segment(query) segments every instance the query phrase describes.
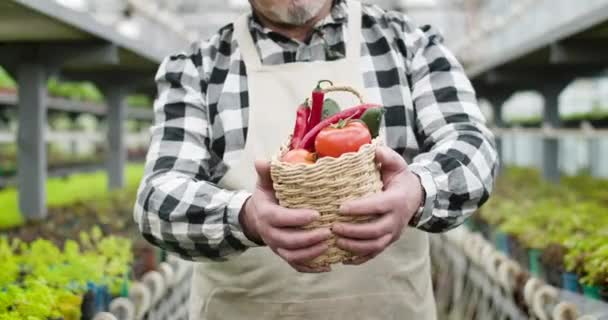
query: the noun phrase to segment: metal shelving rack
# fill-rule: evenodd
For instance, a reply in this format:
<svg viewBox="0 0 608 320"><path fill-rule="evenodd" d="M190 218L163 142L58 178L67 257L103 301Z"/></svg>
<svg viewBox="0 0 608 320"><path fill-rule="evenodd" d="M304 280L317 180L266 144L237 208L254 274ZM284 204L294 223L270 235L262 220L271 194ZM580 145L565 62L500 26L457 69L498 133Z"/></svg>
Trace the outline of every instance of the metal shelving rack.
<svg viewBox="0 0 608 320"><path fill-rule="evenodd" d="M105 104L82 101L77 101L63 98L53 97L47 97L47 109L57 111L73 113L85 113L99 116L103 116L107 115L109 111L109 107ZM141 121L152 121L154 117L152 110L132 107L127 107L126 118ZM14 94L0 93L0 106L5 106L11 108L16 108L19 104L18 95Z"/></svg>
<svg viewBox="0 0 608 320"><path fill-rule="evenodd" d="M542 137L542 175L549 181L557 182L560 178L560 171L558 166L559 138L573 135L572 131L563 129L558 110L558 96L575 78L602 76L608 63L605 43L608 27L608 0L590 0L583 4L567 0L518 0L514 1L496 0L487 1L465 0L468 10L470 35L457 49L457 54L464 63L467 72L473 81L479 97L487 99L494 109L494 123L499 130L498 147L502 150L502 140L500 134L505 126L502 116L503 105L514 93L529 90L537 91L544 97L543 128L525 131ZM603 130L597 130L592 133L577 133L593 139L602 139L606 137ZM591 165L600 163L602 159L591 159ZM597 157L602 156L597 152L589 152Z"/></svg>
<svg viewBox="0 0 608 320"><path fill-rule="evenodd" d="M126 95L134 91L154 95L153 78L159 64L165 56L181 48L156 46L124 36L113 27L100 23L90 14L73 10L52 1L24 0L8 0L0 3L0 63L17 79L19 90L17 97L3 96L4 102L17 104L19 109L18 156L18 180L20 209L26 219L43 219L47 216L45 183L47 175L47 159L45 150L47 113L47 108L62 108L68 111L87 111L107 114L109 154L107 161L110 188L118 188L124 185L124 168L126 157L124 127L127 117L151 119L150 113L129 110L126 106ZM91 106L47 97L46 82L51 73L68 79L93 81L104 92L107 108L99 105Z"/></svg>

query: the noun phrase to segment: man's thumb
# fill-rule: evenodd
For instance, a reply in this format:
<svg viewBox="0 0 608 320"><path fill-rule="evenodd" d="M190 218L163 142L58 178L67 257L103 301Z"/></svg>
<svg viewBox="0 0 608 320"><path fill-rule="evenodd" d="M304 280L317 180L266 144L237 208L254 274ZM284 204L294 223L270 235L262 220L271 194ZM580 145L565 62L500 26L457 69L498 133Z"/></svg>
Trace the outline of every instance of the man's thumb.
<svg viewBox="0 0 608 320"><path fill-rule="evenodd" d="M273 185L270 172L270 162L263 160L256 160L255 163L255 168L258 175L258 183L261 187L266 188L272 188Z"/></svg>
<svg viewBox="0 0 608 320"><path fill-rule="evenodd" d="M376 151L376 162L380 164L383 172L389 173L397 173L407 169L407 164L401 156L396 152L390 148L385 146L379 146Z"/></svg>

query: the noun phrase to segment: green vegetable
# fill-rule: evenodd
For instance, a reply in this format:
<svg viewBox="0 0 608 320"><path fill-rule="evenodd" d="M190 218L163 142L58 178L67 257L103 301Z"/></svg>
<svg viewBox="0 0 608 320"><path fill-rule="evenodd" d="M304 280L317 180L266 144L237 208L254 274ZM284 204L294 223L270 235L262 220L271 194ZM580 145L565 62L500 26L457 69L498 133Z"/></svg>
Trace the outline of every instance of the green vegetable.
<svg viewBox="0 0 608 320"><path fill-rule="evenodd" d="M376 138L378 136L382 118L384 113L384 108L380 107L370 108L364 112L360 119L366 124L370 131L372 138Z"/></svg>
<svg viewBox="0 0 608 320"><path fill-rule="evenodd" d="M79 242L66 240L63 251L49 240L39 239L29 244L16 240L10 241L5 237L0 237L0 265L3 269L0 287L0 319L57 319L74 320L81 319L81 306L82 298L90 282L100 285L107 285L114 296L118 295L122 286L128 286L128 276L133 258L130 239L113 236L104 236L100 228L93 228L89 233L81 232Z"/></svg>
<svg viewBox="0 0 608 320"><path fill-rule="evenodd" d="M49 208L57 208L69 206L80 202L95 203L111 205L116 197L121 194L129 194L129 190L136 190L143 175L143 165L134 164L127 166L125 176L126 174L127 188L113 192L109 192L107 188L107 176L104 172L86 173L74 174L67 178L47 178L48 202ZM2 204L2 210L0 213L0 229L12 227L20 225L24 222L18 207L18 190L13 187L9 187L0 191L0 204Z"/></svg>
<svg viewBox="0 0 608 320"><path fill-rule="evenodd" d="M525 168L507 168L497 181L495 192L486 205L481 209L480 216L487 223L517 239L524 248L542 250L545 258L550 260L551 264L577 274L584 285L608 286L608 216L605 211L608 200L608 180L595 179L587 175L569 176L563 177L558 185L544 181L537 170ZM551 251L557 247L562 247L563 251Z"/></svg>
<svg viewBox="0 0 608 320"><path fill-rule="evenodd" d="M48 93L52 96L60 97L75 100L93 102L100 102L103 100L103 96L99 90L90 82L61 82L55 78L51 78L48 82Z"/></svg>
<svg viewBox="0 0 608 320"><path fill-rule="evenodd" d="M131 95L127 97L127 103L129 106L136 107L152 107L153 102L151 100L149 96L140 94L135 94L137 95Z"/></svg>
<svg viewBox="0 0 608 320"><path fill-rule="evenodd" d="M8 72L1 67L0 68L0 88L4 88L13 89L16 87L16 83L8 73Z"/></svg>
<svg viewBox="0 0 608 320"><path fill-rule="evenodd" d="M341 110L337 102L330 98L326 98L323 105L322 116L322 120L323 120L336 114Z"/></svg>

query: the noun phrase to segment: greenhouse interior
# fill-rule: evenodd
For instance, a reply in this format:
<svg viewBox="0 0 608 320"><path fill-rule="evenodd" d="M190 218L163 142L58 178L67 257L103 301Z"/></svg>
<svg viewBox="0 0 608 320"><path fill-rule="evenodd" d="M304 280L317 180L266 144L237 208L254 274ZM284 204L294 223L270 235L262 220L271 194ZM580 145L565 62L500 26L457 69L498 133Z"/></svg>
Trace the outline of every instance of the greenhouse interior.
<svg viewBox="0 0 608 320"><path fill-rule="evenodd" d="M0 320L273 319L608 320L608 74L608 0L148 0L4 0L0 2ZM368 204L397 194L401 197L355 217L336 213L349 201ZM283 111L253 111L252 105L275 99L277 106L291 98L294 117L281 119ZM346 98L324 99L331 91L354 91L364 105L341 109ZM380 238L347 236L340 232L370 234L384 221L403 221ZM361 40L361 70L352 70L350 40ZM315 52L345 51L341 59L326 61ZM253 157L271 161L267 180ZM232 188L220 183L226 171L237 174ZM301 222L308 211L317 210L321 220ZM390 287L391 299L369 297ZM410 263L403 267L407 260L428 262L428 270ZM351 14L362 13L359 33ZM356 133L366 136L349 150ZM355 36L337 44L342 33ZM320 239L320 231L330 231L331 237ZM339 9L351 19L339 20ZM399 274L389 263L399 263ZM246 40L255 39L251 51ZM241 262L240 271L229 270Z"/></svg>

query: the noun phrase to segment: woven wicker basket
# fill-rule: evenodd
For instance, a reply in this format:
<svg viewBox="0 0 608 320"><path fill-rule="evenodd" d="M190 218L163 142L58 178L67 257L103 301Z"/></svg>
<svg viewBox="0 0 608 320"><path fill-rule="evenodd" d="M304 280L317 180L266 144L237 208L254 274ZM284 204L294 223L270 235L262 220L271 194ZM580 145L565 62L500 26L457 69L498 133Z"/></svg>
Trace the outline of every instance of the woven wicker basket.
<svg viewBox="0 0 608 320"><path fill-rule="evenodd" d="M358 152L344 154L338 158L322 158L312 165L286 163L279 160L289 150L288 143L282 147L280 151L271 161L271 175L276 195L280 205L287 208L303 208L316 210L321 214L320 219L305 228L312 228L329 227L336 222L362 222L370 219L367 217L356 217L339 215L339 206L347 200L358 198L381 191L383 186L378 166L375 161L375 150L382 140L378 137L370 144L362 146ZM326 253L309 262L307 266L315 269L350 260L355 256L335 246L336 239L332 238L326 241L329 247ZM324 91L354 91L350 88L333 87Z"/></svg>

